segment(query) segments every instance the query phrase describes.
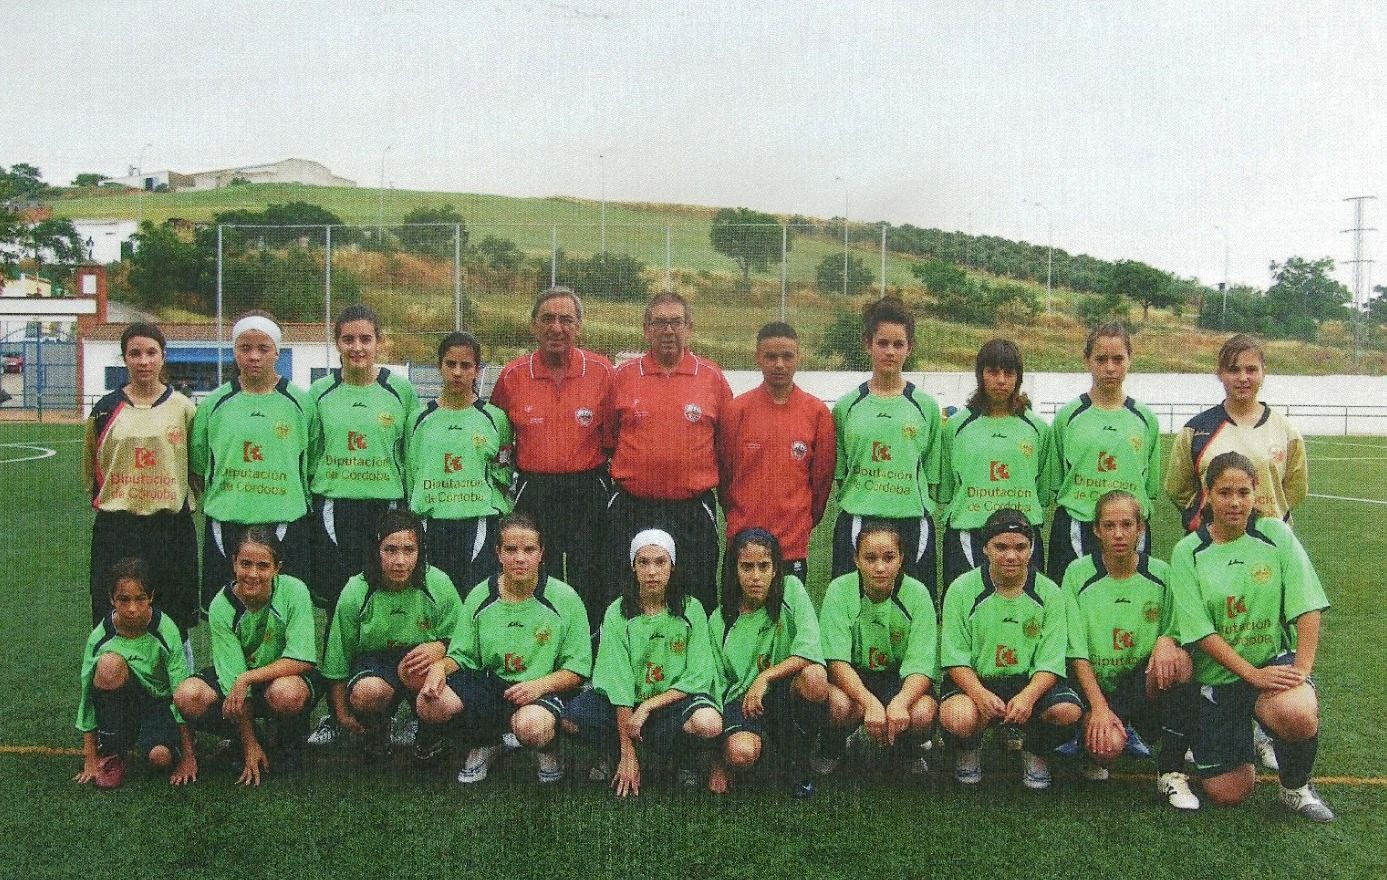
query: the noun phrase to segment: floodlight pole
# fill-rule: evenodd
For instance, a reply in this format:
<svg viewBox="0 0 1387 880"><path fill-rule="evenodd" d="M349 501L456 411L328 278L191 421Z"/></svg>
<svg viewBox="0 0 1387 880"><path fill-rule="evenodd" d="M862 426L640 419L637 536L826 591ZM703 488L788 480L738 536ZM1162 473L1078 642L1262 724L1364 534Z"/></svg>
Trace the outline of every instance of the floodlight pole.
<svg viewBox="0 0 1387 880"><path fill-rule="evenodd" d="M1224 245L1223 278L1222 302L1220 324L1221 329L1226 329L1226 312L1229 281L1229 238L1226 228L1221 225L1215 225L1214 228L1222 234Z"/></svg>
<svg viewBox="0 0 1387 880"><path fill-rule="evenodd" d="M392 149L393 145L387 145L382 151L380 163L380 169L378 193L378 246L382 246L383 238L383 211L385 184L385 166L386 154Z"/></svg>
<svg viewBox="0 0 1387 880"><path fill-rule="evenodd" d="M607 252L606 217L607 210L606 191L605 154L599 154L600 192L600 253L605 256Z"/></svg>
<svg viewBox="0 0 1387 880"><path fill-rule="evenodd" d="M138 190L138 222L140 226L144 221L143 198L145 187L145 182L143 176L143 164L146 151L152 147L152 143L146 143L140 150L137 162Z"/></svg>

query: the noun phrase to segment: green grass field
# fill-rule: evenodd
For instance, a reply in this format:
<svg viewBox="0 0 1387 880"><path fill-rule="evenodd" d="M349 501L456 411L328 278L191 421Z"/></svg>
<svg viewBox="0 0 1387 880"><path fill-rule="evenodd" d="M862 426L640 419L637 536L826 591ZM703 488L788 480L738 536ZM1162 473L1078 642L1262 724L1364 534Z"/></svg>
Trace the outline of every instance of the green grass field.
<svg viewBox="0 0 1387 880"><path fill-rule="evenodd" d="M1177 814L1156 800L1150 767L1132 763L1122 777L1100 786L1077 781L1074 768L1056 759L1057 785L1038 795L1020 787L1014 754L986 753L987 780L976 790L959 790L941 756L923 781L850 764L822 783L814 801L794 803L771 778L752 779L723 799L655 784L633 802L618 802L602 789L578 780L539 790L530 758L517 755L481 786L461 787L443 769L417 773L404 761L364 768L342 754L313 755L302 775L270 779L258 790L238 790L229 760L204 756L198 783L180 791L134 770L123 789L108 794L72 784L80 741L73 727L78 657L88 627L86 572L91 513L79 487L80 430L74 426L0 424L0 478L5 488L0 599L0 775L0 812L9 828L0 874L17 877L164 876L188 877L607 876L709 878L983 876L1085 877L1160 874L1172 877L1387 877L1387 757L1380 745L1387 708L1387 615L1378 572L1387 540L1387 438L1311 439L1313 491L1376 503L1310 498L1297 512L1297 525L1333 601L1317 669L1324 719L1317 776L1340 820L1324 827L1289 818L1275 803L1275 787L1264 783L1242 809ZM1179 532L1171 506L1162 505L1155 526L1157 555L1166 556ZM812 561L811 592L822 593L826 563L821 539ZM51 448L51 457L18 462ZM207 655L198 635L199 663Z"/></svg>

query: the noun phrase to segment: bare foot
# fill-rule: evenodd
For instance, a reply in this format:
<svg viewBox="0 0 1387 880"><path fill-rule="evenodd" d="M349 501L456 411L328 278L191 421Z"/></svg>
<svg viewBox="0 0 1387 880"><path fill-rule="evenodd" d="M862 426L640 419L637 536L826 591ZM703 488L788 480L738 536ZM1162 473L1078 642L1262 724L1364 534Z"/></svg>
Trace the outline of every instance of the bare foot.
<svg viewBox="0 0 1387 880"><path fill-rule="evenodd" d="M724 794L730 789L730 782L729 775L722 761L715 761L710 769L707 787L710 792L716 794Z"/></svg>

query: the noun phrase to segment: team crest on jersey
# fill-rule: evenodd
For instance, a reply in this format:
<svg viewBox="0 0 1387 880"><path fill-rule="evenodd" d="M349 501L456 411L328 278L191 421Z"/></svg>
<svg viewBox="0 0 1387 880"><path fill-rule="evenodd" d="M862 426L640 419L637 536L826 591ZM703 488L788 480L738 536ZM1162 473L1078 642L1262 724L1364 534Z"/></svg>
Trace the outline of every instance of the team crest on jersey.
<svg viewBox="0 0 1387 880"><path fill-rule="evenodd" d="M475 449L484 449L486 445L486 438L480 434L474 434L471 438Z"/></svg>
<svg viewBox="0 0 1387 880"><path fill-rule="evenodd" d="M1036 617L1031 617L1026 620L1023 625L1023 632L1027 639L1034 639L1038 637L1040 633L1041 627L1040 621Z"/></svg>
<svg viewBox="0 0 1387 880"><path fill-rule="evenodd" d="M903 642L905 634L904 631L896 629L891 629L889 636L890 640L893 646L898 646Z"/></svg>
<svg viewBox="0 0 1387 880"><path fill-rule="evenodd" d="M1287 453L1286 448L1278 446L1269 450L1269 458L1275 463L1282 464L1286 461Z"/></svg>
<svg viewBox="0 0 1387 880"><path fill-rule="evenodd" d="M1032 443L1028 441L1021 441L1018 445L1019 450L1024 456L1029 457L1034 454L1034 447Z"/></svg>
<svg viewBox="0 0 1387 880"><path fill-rule="evenodd" d="M542 626L535 631L534 636L536 645L542 646L548 643L552 637L552 632L550 628L546 626Z"/></svg>
<svg viewBox="0 0 1387 880"><path fill-rule="evenodd" d="M1251 569L1250 575L1253 580L1259 584L1265 584L1272 578L1272 572L1269 566L1264 563L1259 563Z"/></svg>
<svg viewBox="0 0 1387 880"><path fill-rule="evenodd" d="M291 430L290 426L287 423L279 422L274 425L273 432L276 437L281 440L286 440L290 436Z"/></svg>
<svg viewBox="0 0 1387 880"><path fill-rule="evenodd" d="M423 633L429 633L432 628L430 622L427 618L420 618L417 622L418 629Z"/></svg>
<svg viewBox="0 0 1387 880"><path fill-rule="evenodd" d="M909 440L915 440L919 433L919 429L916 425L907 423L907 424L902 425L902 434Z"/></svg>
<svg viewBox="0 0 1387 880"><path fill-rule="evenodd" d="M804 441L796 440L791 443L791 455L794 460L799 461L806 459L808 451L808 446Z"/></svg>
<svg viewBox="0 0 1387 880"><path fill-rule="evenodd" d="M1159 603L1152 601L1144 604L1142 611L1143 618L1148 622L1155 623L1159 621L1161 614L1161 607Z"/></svg>
<svg viewBox="0 0 1387 880"><path fill-rule="evenodd" d="M1144 442L1143 437L1139 435L1134 434L1129 436L1128 443L1134 452L1140 452Z"/></svg>
<svg viewBox="0 0 1387 880"><path fill-rule="evenodd" d="M684 416L690 423L696 423L701 419L702 413L702 409L695 403L689 403L684 406L683 411Z"/></svg>
<svg viewBox="0 0 1387 880"><path fill-rule="evenodd" d="M585 428L592 424L594 417L593 411L589 408L583 407L574 411L575 419L578 425Z"/></svg>
<svg viewBox="0 0 1387 880"><path fill-rule="evenodd" d="M684 653L686 646L685 640L681 639L673 639L670 644L670 651L675 655Z"/></svg>
<svg viewBox="0 0 1387 880"><path fill-rule="evenodd" d="M382 412L378 414L378 422L381 427L387 429L391 428L395 423L395 416L389 412Z"/></svg>
<svg viewBox="0 0 1387 880"><path fill-rule="evenodd" d="M184 430L179 426L174 425L167 428L165 432L166 441L172 446L176 447L180 445L184 442L185 436Z"/></svg>

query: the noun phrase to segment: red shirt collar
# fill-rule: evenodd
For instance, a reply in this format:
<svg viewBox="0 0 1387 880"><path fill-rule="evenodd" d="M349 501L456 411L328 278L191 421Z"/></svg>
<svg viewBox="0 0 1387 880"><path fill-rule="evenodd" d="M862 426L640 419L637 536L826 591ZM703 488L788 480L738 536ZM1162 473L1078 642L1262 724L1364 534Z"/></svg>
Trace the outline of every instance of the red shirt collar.
<svg viewBox="0 0 1387 880"><path fill-rule="evenodd" d="M694 375L698 374L700 362L698 358L686 349L680 361L673 372L677 374ZM666 371L654 358L648 350L640 359L641 375L661 374Z"/></svg>

